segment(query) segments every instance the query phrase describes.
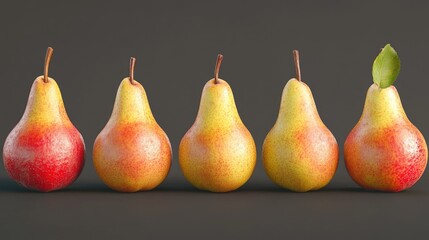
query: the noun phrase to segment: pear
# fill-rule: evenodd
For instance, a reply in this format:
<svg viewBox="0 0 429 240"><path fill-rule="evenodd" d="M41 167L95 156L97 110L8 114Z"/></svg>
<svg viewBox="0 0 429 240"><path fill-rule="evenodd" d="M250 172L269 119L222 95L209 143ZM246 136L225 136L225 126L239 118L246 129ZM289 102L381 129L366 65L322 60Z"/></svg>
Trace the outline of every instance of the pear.
<svg viewBox="0 0 429 240"><path fill-rule="evenodd" d="M99 134L95 141L93 151L93 164L98 175L107 186L114 190L122 192L132 192L150 190L158 186L166 177L170 169L172 154L171 145L168 137L156 121L152 113L145 90L141 84L134 79L134 74L135 58L131 58L130 63L130 76L123 79L118 89L113 109L111 116L106 125Z"/></svg>
<svg viewBox="0 0 429 240"><path fill-rule="evenodd" d="M301 76L298 50L293 50L294 55L297 77L289 80L286 85L283 91L278 117L273 127L267 135L263 144L263 165L266 173L271 180L278 185L283 188L298 192L303 192L320 189L329 183L336 171L338 163L339 152L338 145L334 136L324 124L321 119L318 113L310 88L301 80Z"/></svg>
<svg viewBox="0 0 429 240"><path fill-rule="evenodd" d="M187 180L198 189L216 192L227 192L232 191L240 187L249 179L253 172L256 162L256 148L252 136L243 123L240 117L236 107L232 91L228 83L218 77L219 71L223 56L219 54L216 63L214 78L208 81L205 85L202 94L198 113L194 123L181 140L179 148L179 163L183 173Z"/></svg>
<svg viewBox="0 0 429 240"><path fill-rule="evenodd" d="M6 170L12 179L29 189L43 192L47 192L64 188L70 185L79 175L84 165L85 145L81 135L71 122L66 112L60 90L55 80L48 76L49 63L54 49L49 47L46 54L44 70L44 75L36 78L32 86L25 111L21 119L5 140L3 151L3 159Z"/></svg>
<svg viewBox="0 0 429 240"><path fill-rule="evenodd" d="M344 155L347 170L355 182L365 189L392 192L402 191L414 185L422 175L427 165L428 151L424 137L416 127L409 120L402 106L399 95L393 84L399 72L400 66L399 58L395 50L388 43L382 50L374 62L373 69L373 76L374 82L368 90L361 118L346 139L344 146Z"/></svg>

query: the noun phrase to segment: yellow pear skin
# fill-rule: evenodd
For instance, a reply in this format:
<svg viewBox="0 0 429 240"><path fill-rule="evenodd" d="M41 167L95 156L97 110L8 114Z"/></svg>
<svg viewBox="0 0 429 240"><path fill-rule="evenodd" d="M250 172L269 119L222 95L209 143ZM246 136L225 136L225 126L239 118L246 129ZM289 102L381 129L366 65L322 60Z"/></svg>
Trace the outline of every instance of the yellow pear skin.
<svg viewBox="0 0 429 240"><path fill-rule="evenodd" d="M215 78L208 81L204 87L202 94L199 110L195 122L181 140L179 148L179 163L183 173L187 180L198 189L214 192L227 192L235 190L244 184L251 176L255 167L256 161L256 147L252 136L241 120L236 107L232 91L228 83L217 77L222 57L220 54L216 65Z"/></svg>
<svg viewBox="0 0 429 240"><path fill-rule="evenodd" d="M266 173L271 180L278 185L283 188L298 192L303 192L320 189L327 185L333 177L337 169L339 154L338 145L334 136L324 124L319 116L310 88L302 81L292 78L286 85L283 91L279 114L275 124L266 137L263 146L263 165ZM298 79L300 79L299 62L296 62ZM298 54L295 50L294 54Z"/></svg>
<svg viewBox="0 0 429 240"><path fill-rule="evenodd" d="M171 164L172 152L170 143L168 137L158 124L153 115L147 97L146 93L142 85L133 79L133 71L130 71L130 78L123 79L118 90L112 114L107 124L97 137L94 144L93 155L93 161L96 172L106 185L108 185L111 189L122 192L131 192L151 190L163 182L168 174Z"/></svg>

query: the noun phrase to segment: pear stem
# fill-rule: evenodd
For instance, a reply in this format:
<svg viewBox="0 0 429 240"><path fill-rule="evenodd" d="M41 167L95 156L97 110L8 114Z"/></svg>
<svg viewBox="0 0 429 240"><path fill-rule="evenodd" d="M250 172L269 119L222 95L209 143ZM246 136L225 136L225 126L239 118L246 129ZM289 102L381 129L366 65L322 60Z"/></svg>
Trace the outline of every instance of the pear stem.
<svg viewBox="0 0 429 240"><path fill-rule="evenodd" d="M294 62L295 63L296 77L298 81L301 81L301 75L300 64L299 51L297 50L293 50Z"/></svg>
<svg viewBox="0 0 429 240"><path fill-rule="evenodd" d="M133 56L132 58L131 56L130 61L129 76L130 81L133 85L134 83L134 71L136 59Z"/></svg>
<svg viewBox="0 0 429 240"><path fill-rule="evenodd" d="M218 78L221 64L223 59L223 55L222 54L218 54L216 63L215 67L214 76L214 81L216 85L218 82Z"/></svg>
<svg viewBox="0 0 429 240"><path fill-rule="evenodd" d="M48 73L50 61L53 54L53 49L52 47L48 47L46 53L44 65L44 82L47 83L49 79L48 78Z"/></svg>

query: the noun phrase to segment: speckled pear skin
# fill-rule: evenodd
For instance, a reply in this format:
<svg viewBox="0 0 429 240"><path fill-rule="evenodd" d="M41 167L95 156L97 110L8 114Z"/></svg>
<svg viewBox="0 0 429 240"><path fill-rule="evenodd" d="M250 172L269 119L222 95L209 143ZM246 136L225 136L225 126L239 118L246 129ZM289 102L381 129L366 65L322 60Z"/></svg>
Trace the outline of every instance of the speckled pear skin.
<svg viewBox="0 0 429 240"><path fill-rule="evenodd" d="M420 132L409 120L402 106L399 95L395 87L391 86L383 89L374 84L368 90L362 116L357 124L350 133L347 138L344 145L344 154L346 166L349 173L355 182L365 189L392 192L397 192L402 191L414 185L422 175L427 165L428 153L427 145L423 136Z"/></svg>
<svg viewBox="0 0 429 240"><path fill-rule="evenodd" d="M283 91L279 114L275 124L266 137L263 146L263 165L266 173L271 180L278 185L283 188L298 192L303 192L320 189L329 183L336 171L338 164L338 160L339 154L338 145L334 136L324 124L320 118L310 89L305 83L291 78L286 85Z"/></svg>
<svg viewBox="0 0 429 240"><path fill-rule="evenodd" d="M12 179L29 189L44 192L48 192L64 188L70 185L79 175L84 165L84 160L85 146L82 136L69 119L64 106L60 90L55 80L51 78L45 83L43 76L39 76L34 82L31 89L26 109L21 119L8 136L5 142L3 150L3 159L6 170Z"/></svg>
<svg viewBox="0 0 429 240"><path fill-rule="evenodd" d="M159 185L167 177L171 164L172 152L170 142L167 136L158 124L154 118L150 108L146 93L142 85L134 80L132 84L129 78L124 78L118 89L112 114L107 124L97 137L94 144L93 153L93 162L97 173L104 183L112 189L121 192L131 192L151 190Z"/></svg>
<svg viewBox="0 0 429 240"><path fill-rule="evenodd" d="M183 173L187 180L198 189L214 192L227 192L235 190L244 184L251 176L255 167L256 161L256 147L253 139L250 133L241 120L236 107L232 91L228 83L220 78L216 84L213 78L207 82L203 90L198 114L194 123L181 140L179 148L179 163Z"/></svg>

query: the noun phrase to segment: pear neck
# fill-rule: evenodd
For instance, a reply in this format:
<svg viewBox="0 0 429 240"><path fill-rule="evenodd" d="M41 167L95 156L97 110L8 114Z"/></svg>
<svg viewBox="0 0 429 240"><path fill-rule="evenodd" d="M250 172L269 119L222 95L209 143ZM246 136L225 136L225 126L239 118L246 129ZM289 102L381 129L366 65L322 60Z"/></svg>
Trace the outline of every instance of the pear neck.
<svg viewBox="0 0 429 240"><path fill-rule="evenodd" d="M119 122L121 123L144 122L151 122L155 121L148 101L146 93L142 85L135 80L131 83L130 78L125 78L121 83L118 89L113 110L111 117L109 122L115 123Z"/></svg>
<svg viewBox="0 0 429 240"><path fill-rule="evenodd" d="M378 126L383 125L388 125L395 122L399 121L408 120L408 119L402 105L399 94L394 86L392 86L385 88L381 88L374 84L368 90L365 102L363 113L361 117L361 121L370 123L372 124L377 123Z"/></svg>
<svg viewBox="0 0 429 240"><path fill-rule="evenodd" d="M67 115L60 90L55 80L50 78L46 81L43 76L39 76L34 82L32 86L27 104L22 120L35 122L36 123L46 124L55 123L71 123Z"/></svg>
<svg viewBox="0 0 429 240"><path fill-rule="evenodd" d="M221 79L217 79L217 82L215 84L214 78L206 83L202 93L199 109L196 120L194 126L201 127L201 129L225 128L229 128L238 124L242 124L241 120L236 107L233 94L231 89L228 83Z"/></svg>
<svg viewBox="0 0 429 240"><path fill-rule="evenodd" d="M315 123L321 121L312 95L311 91L308 86L304 83L295 79L290 79L286 85L283 91L282 96L279 113L277 121L280 122L287 122L289 126L301 123L300 119L305 119L306 124Z"/></svg>

